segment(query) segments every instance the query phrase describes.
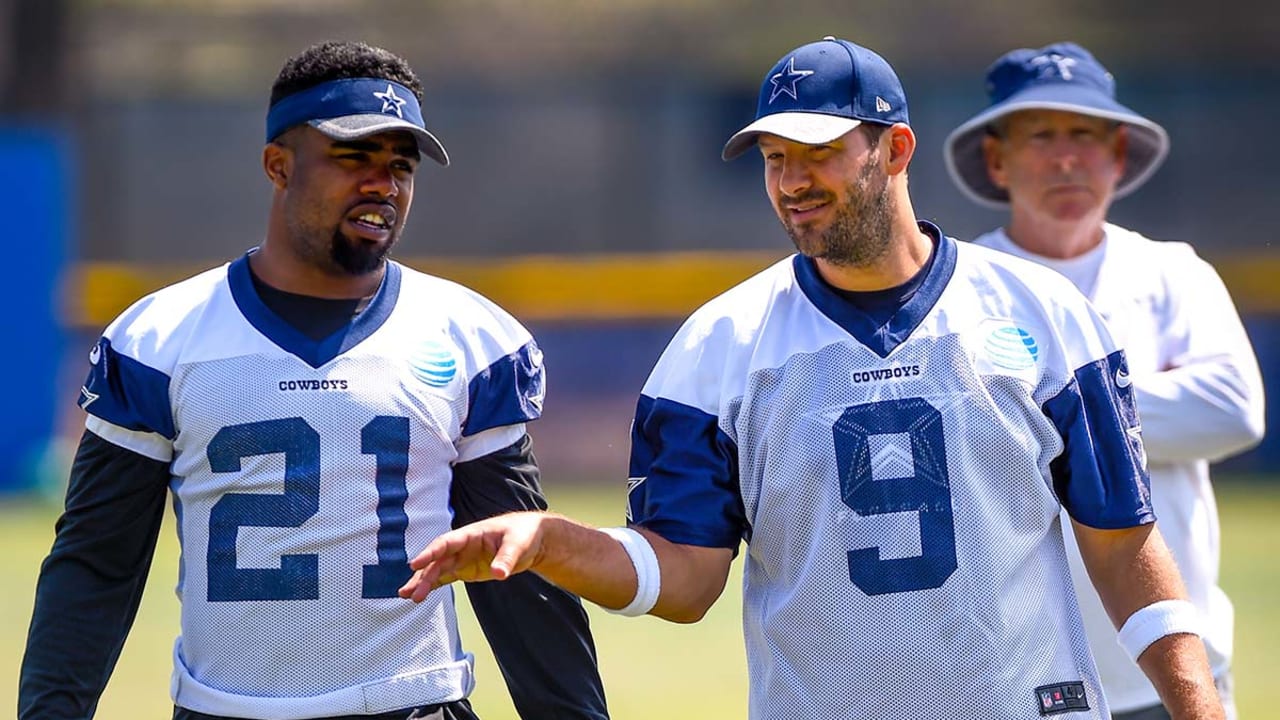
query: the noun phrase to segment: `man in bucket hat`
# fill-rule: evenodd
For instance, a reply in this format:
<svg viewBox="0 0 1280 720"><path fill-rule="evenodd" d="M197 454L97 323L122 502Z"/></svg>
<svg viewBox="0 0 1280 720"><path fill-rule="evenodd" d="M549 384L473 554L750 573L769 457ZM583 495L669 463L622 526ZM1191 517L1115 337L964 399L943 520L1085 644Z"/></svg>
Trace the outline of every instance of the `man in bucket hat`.
<svg viewBox="0 0 1280 720"><path fill-rule="evenodd" d="M1126 350L1147 452L1153 506L1163 535L1182 573L1189 599L1202 618L1203 640L1229 717L1234 715L1230 686L1233 608L1217 584L1219 560L1218 518L1207 465L1258 443L1263 433L1263 395L1258 365L1233 303L1216 272L1184 242L1156 242L1105 220L1111 201L1136 190L1162 162L1170 145L1164 128L1116 101L1114 79L1087 50L1071 42L1035 49L1017 49L1002 56L988 69L986 88L991 105L951 133L945 144L945 160L953 179L965 194L984 205L1009 210L1009 224L977 238L977 242L1054 268L1074 283L1105 316L1114 339ZM1170 717L1150 682L1116 639L1115 630L1091 585L1072 542L1071 561L1085 625L1111 708L1123 720L1153 720Z"/></svg>
<svg viewBox="0 0 1280 720"><path fill-rule="evenodd" d="M1177 572L1152 524L1130 387L1114 381L1128 372L1098 316L1065 280L1031 263L954 240L913 213L906 174L916 146L902 84L882 56L848 41L829 37L786 53L764 77L754 121L732 136L722 151L726 159L757 147L770 203L799 252L707 303L680 328L643 388L633 426L627 527L598 530L548 513L511 514L465 527L436 540L410 564L420 571L401 591L415 600L451 580L503 579L529 569L615 612L693 623L722 593L732 559L746 540L743 594L751 718L919 720L1065 716L1100 720L1110 717L1082 631L1063 546L1059 512L1065 505L1116 618L1138 617L1126 636L1149 647L1147 667L1182 717L1221 718L1203 648L1182 608ZM1154 626L1140 609L1164 602L1174 608Z"/></svg>

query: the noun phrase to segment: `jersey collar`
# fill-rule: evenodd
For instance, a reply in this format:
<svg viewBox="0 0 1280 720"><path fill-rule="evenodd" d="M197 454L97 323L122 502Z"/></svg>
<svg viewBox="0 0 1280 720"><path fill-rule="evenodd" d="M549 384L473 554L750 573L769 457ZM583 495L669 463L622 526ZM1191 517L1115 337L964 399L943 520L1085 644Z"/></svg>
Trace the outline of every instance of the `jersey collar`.
<svg viewBox="0 0 1280 720"><path fill-rule="evenodd" d="M881 357L886 357L907 338L922 321L938 300L955 270L957 252L955 240L943 234L937 226L927 221L918 221L919 228L933 239L935 256L918 290L882 325L837 294L820 276L813 260L801 254L793 257L793 271L800 288L817 309L868 348Z"/></svg>
<svg viewBox="0 0 1280 720"><path fill-rule="evenodd" d="M254 288L247 253L228 266L228 282L233 299L245 319L271 342L316 369L354 347L378 330L394 310L399 293L401 270L397 263L390 261L386 262L386 271L379 290L366 308L349 323L324 339L313 340L281 319L264 304Z"/></svg>

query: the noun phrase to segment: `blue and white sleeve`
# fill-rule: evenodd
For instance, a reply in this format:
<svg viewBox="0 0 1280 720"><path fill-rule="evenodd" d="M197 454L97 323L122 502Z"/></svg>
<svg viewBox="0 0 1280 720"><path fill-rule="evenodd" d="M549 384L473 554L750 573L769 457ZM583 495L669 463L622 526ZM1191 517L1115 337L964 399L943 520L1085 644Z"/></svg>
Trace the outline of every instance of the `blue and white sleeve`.
<svg viewBox="0 0 1280 720"><path fill-rule="evenodd" d="M102 337L90 352L90 370L80 393L78 404L88 413L86 428L98 436L119 446L158 461L171 461L176 433L169 393L170 378L168 374L148 364L133 352L138 344L130 337L113 334L110 327L108 333Z"/></svg>

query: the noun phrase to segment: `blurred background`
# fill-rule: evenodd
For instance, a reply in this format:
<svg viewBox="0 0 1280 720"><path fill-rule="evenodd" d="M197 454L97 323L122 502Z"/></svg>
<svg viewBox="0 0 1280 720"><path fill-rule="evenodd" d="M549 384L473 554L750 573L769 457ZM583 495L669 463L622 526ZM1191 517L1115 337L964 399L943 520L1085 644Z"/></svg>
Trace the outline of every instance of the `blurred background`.
<svg viewBox="0 0 1280 720"><path fill-rule="evenodd" d="M1280 67L1274 61L1280 14L1253 4L1118 0L849 1L669 0L0 0L0 194L9 208L10 269L1 283L3 336L22 341L0 356L9 411L0 420L0 503L39 520L26 580L8 591L16 634L0 654L19 655L38 558L46 551L70 453L84 421L75 404L89 346L114 315L148 291L237 256L260 241L271 191L259 165L269 87L284 59L316 41L353 38L385 47L409 59L427 88L423 114L454 160L447 170L425 165L418 175L414 211L397 256L409 265L471 285L523 319L543 345L550 374L546 416L533 430L549 488L603 488L620 520L631 408L647 372L680 320L699 304L789 252L791 247L764 199L757 157L721 163L719 149L729 134L750 119L762 75L783 52L829 33L849 38L883 53L902 76L919 145L910 175L916 210L957 238L969 239L1004 219L967 201L947 178L941 155L942 138L985 105L982 78L988 64L1006 50L1072 38L1089 48L1116 76L1120 101L1164 125L1173 139L1170 159L1141 191L1117 203L1110 218L1155 238L1188 241L1218 267L1246 320L1268 384L1271 428L1280 422L1280 253L1272 229L1280 151L1271 129L1280 110ZM1280 475L1280 431L1259 447L1222 465L1222 484L1255 509ZM1280 535L1239 541L1277 549ZM11 530L21 527L13 510L0 519ZM1263 581L1276 579L1274 559Z"/></svg>

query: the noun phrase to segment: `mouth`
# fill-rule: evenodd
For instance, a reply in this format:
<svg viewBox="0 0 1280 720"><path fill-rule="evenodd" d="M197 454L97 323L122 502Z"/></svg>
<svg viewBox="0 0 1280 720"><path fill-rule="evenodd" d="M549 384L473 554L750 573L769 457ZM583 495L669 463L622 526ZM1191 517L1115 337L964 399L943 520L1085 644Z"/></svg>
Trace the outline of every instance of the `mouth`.
<svg viewBox="0 0 1280 720"><path fill-rule="evenodd" d="M1058 194L1082 192L1089 192L1088 186L1078 183L1067 182L1051 185L1048 189L1049 194Z"/></svg>
<svg viewBox="0 0 1280 720"><path fill-rule="evenodd" d="M830 198L817 201L798 202L786 204L783 207L788 217L795 223L804 223L817 219L831 204Z"/></svg>
<svg viewBox="0 0 1280 720"><path fill-rule="evenodd" d="M344 221L356 235L369 240L380 241L390 238L396 222L397 216L396 209L391 205L380 203L364 203L352 209L346 216Z"/></svg>

